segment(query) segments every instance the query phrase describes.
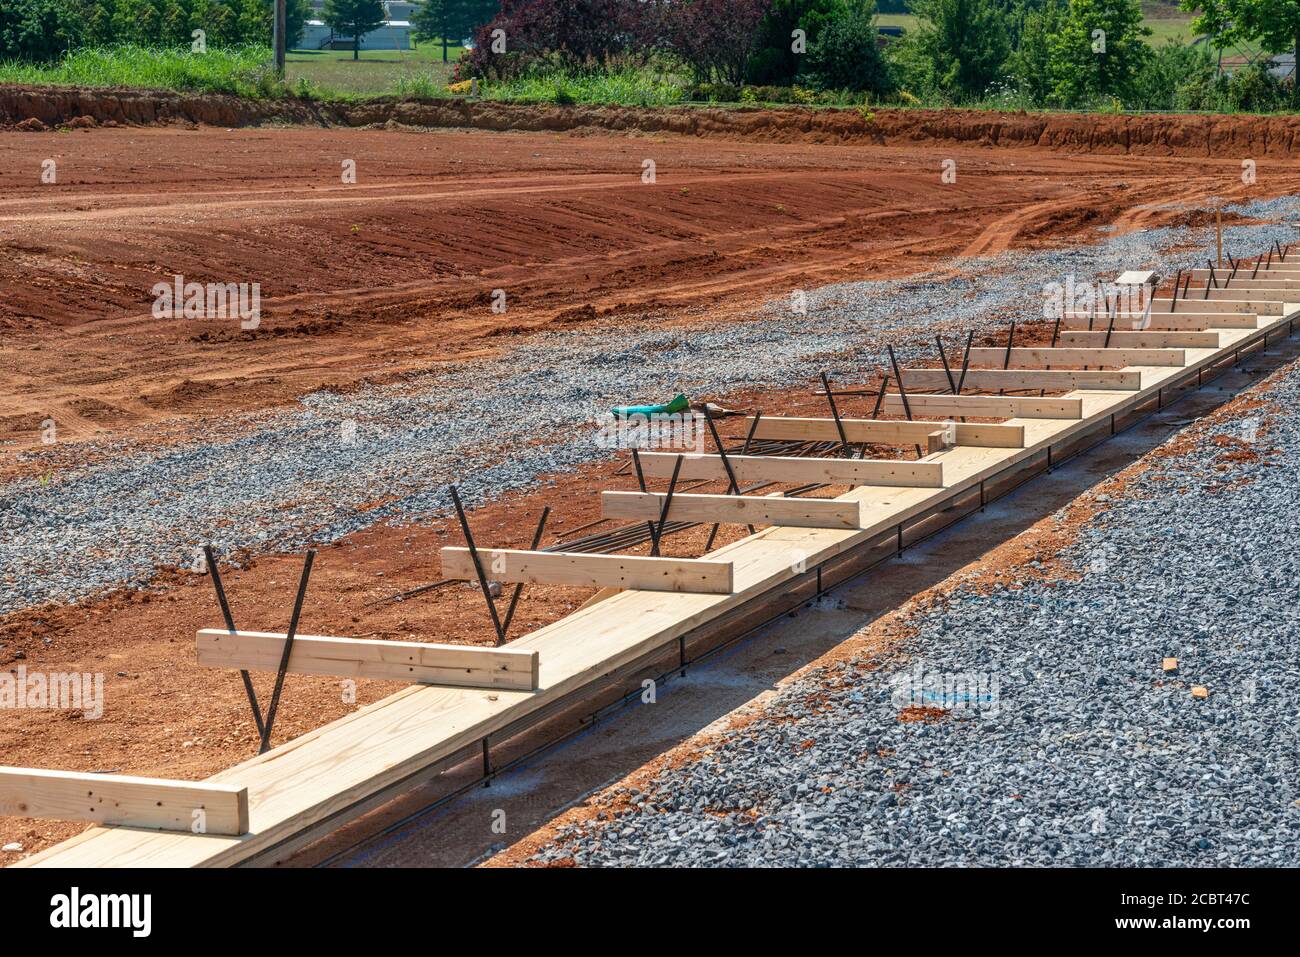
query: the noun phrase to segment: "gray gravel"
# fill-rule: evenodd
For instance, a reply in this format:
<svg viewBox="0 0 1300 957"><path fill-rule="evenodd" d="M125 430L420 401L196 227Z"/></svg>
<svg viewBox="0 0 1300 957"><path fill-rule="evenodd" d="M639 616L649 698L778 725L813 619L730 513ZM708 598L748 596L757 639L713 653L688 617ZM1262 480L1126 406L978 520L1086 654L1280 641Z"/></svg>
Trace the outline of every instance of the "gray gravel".
<svg viewBox="0 0 1300 957"><path fill-rule="evenodd" d="M1297 613L1300 435L1300 362L1275 375L1268 408L1188 426L1189 447L1176 457L1160 458L1121 495L1100 497L1102 510L1061 557L1080 577L1047 585L1030 580L983 595L961 586L946 603L913 619L919 633L878 671L856 661L811 675L781 690L763 719L725 736L708 759L660 774L634 801L639 808L608 824L569 831L539 859L574 857L582 865L859 865L1294 866L1300 862L1299 617ZM947 713L933 722L901 722L903 707L943 707ZM1237 448L1260 454L1259 461L1225 462L1221 456ZM1177 673L1162 673L1164 657L1178 658ZM1208 700L1193 699L1197 684L1209 690Z"/></svg>
<svg viewBox="0 0 1300 957"><path fill-rule="evenodd" d="M894 341L903 360L932 350L925 338L943 330L955 348L958 334L1040 314L1041 285L1069 274L1110 277L1126 267L1167 260L1166 249L1195 240L1208 250L1208 230L1160 229L1103 238L1099 244L1039 253L1010 253L961 265L980 274L972 280L936 274L900 281L847 283L809 291L807 315L791 314L788 301L775 302L743 325L700 323L664 329L647 321L641 329L599 324L531 337L501 360L422 376L397 386L368 388L346 396L320 392L305 397L297 409L218 423L201 439L162 448L140 448L119 442L101 447L93 465L83 465L87 445L56 446L24 455L46 478L11 481L0 489L0 614L48 602L76 602L109 587L143 587L160 566L192 566L198 545L211 542L222 555L243 547L257 553L331 541L381 521L413 523L448 512L447 483L458 482L469 505L534 484L540 474L560 472L607 454L594 442L594 417L616 403L663 400L678 391L719 397L734 389L802 384L824 369L847 381L885 363L884 344ZM1290 226L1270 225L1228 229L1230 249L1257 249L1295 238ZM1286 222L1300 218L1300 202L1290 197L1249 207L1252 214ZM554 441L530 446L526 440L541 433ZM1185 253L1180 264L1190 265L1205 254Z"/></svg>

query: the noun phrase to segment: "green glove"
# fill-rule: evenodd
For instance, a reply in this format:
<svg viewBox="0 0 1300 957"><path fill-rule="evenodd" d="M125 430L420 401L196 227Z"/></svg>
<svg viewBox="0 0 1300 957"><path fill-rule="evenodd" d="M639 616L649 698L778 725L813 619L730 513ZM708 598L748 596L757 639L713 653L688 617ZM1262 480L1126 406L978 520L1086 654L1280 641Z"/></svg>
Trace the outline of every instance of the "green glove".
<svg viewBox="0 0 1300 957"><path fill-rule="evenodd" d="M648 405L615 407L611 410L614 417L625 418L637 415L647 416L658 413L677 413L689 410L690 406L689 399L683 394L678 394L671 402L659 405Z"/></svg>

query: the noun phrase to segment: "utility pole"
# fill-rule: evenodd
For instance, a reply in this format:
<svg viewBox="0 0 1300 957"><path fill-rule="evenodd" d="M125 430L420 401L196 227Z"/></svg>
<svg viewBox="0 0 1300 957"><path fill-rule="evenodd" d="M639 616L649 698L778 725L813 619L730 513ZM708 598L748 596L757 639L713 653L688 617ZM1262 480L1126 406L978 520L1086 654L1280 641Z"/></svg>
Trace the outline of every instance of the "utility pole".
<svg viewBox="0 0 1300 957"><path fill-rule="evenodd" d="M283 78L285 73L286 34L286 0L275 0L274 4L273 27L274 73L278 78Z"/></svg>

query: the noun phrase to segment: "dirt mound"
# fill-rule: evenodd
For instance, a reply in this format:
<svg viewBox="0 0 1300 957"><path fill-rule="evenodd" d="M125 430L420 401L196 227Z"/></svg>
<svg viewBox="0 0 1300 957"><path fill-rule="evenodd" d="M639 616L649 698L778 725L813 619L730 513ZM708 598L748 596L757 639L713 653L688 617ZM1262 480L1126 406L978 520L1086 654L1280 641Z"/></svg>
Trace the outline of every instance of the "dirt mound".
<svg viewBox="0 0 1300 957"><path fill-rule="evenodd" d="M0 87L0 125L35 132L57 126L144 125L187 123L221 126L247 126L273 122L318 123L314 102L304 100L260 101L222 95L191 95L159 91L116 88L34 87L8 85Z"/></svg>
<svg viewBox="0 0 1300 957"><path fill-rule="evenodd" d="M1103 154L1254 156L1289 156L1299 153L1300 118L1286 116L1040 114L953 110L786 109L687 107L659 108L504 103L463 99L423 100L384 98L352 103L328 103L296 98L262 101L215 95L190 95L149 90L0 86L0 126L39 130L33 118L45 127L87 125L191 123L232 127L279 123L351 126L387 125L531 132L595 131L746 139L795 143L873 143L878 145L935 142L1017 148L1033 147Z"/></svg>

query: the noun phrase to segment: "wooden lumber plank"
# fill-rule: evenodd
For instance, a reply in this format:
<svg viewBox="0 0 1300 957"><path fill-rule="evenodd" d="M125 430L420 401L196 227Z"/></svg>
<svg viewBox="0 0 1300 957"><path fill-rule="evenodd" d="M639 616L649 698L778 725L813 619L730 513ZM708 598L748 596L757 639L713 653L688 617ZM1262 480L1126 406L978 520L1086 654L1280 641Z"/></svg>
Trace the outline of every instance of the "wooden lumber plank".
<svg viewBox="0 0 1300 957"><path fill-rule="evenodd" d="M370 678L467 687L536 690L538 678L538 654L535 650L298 635L295 639L287 669L290 673ZM273 672L279 669L285 638L285 634L204 629L197 632L196 643L198 663L210 667Z"/></svg>
<svg viewBox="0 0 1300 957"><path fill-rule="evenodd" d="M965 395L916 395L908 395L908 406L914 415L935 416L966 416L988 418L1061 419L1079 419L1083 417L1082 399L1073 397L1036 397ZM905 408L900 395L895 394L884 397L883 408L891 414L903 412Z"/></svg>
<svg viewBox="0 0 1300 957"><path fill-rule="evenodd" d="M927 445L936 428L934 423L899 420L878 420L854 418L841 418L840 422L850 443L894 444L902 446ZM755 439L838 442L841 436L834 418L817 418L764 416L759 419ZM1023 427L994 424L973 424L955 423L955 445L1008 448L1022 448L1025 440ZM753 423L753 418L747 420L747 426Z"/></svg>
<svg viewBox="0 0 1300 957"><path fill-rule="evenodd" d="M1118 331L1109 332L1109 340L1112 346L1131 348L1217 349L1220 345L1221 336L1219 331ZM1062 331L1057 339L1062 347L1098 347L1107 341L1108 333L1104 331Z"/></svg>
<svg viewBox="0 0 1300 957"><path fill-rule="evenodd" d="M1080 389L1121 390L1137 390L1141 388L1141 372L1136 370L1106 371L1042 370L972 370L966 372L965 388L994 390L1045 389L1065 391ZM947 373L941 369L907 369L902 372L905 389L947 389L949 385Z"/></svg>
<svg viewBox="0 0 1300 957"><path fill-rule="evenodd" d="M1110 366L1118 368L1133 366L1182 366L1186 364L1184 350L1172 348L1141 348L1123 347L1116 343L1109 347L1014 347L1010 350L1009 367L1015 369L1035 369L1066 366ZM970 350L970 360L972 364L996 363L1000 365L1009 358L1006 348L977 347Z"/></svg>
<svg viewBox="0 0 1300 957"><path fill-rule="evenodd" d="M728 460L740 483L767 481L801 484L814 483L931 488L943 487L943 463L895 460L865 460L809 457L728 455ZM679 480L724 480L728 477L720 456L713 454L684 454ZM677 457L676 453L641 453L640 458L646 476L668 478L673 474Z"/></svg>
<svg viewBox="0 0 1300 957"><path fill-rule="evenodd" d="M1203 331L1213 329L1253 329L1258 327L1258 316L1252 313L1212 311L1202 308L1196 308L1197 304L1180 302L1178 313L1153 313L1149 315L1138 313L1117 314L1114 331ZM1106 332L1109 322L1108 318L1093 319L1083 314L1066 314L1062 320L1062 329L1074 329Z"/></svg>
<svg viewBox="0 0 1300 957"><path fill-rule="evenodd" d="M801 497L749 497L732 495L690 494L676 493L672 498L667 519L672 520L708 523L724 523L816 528L857 528L860 518L857 503ZM666 494L623 491L602 491L602 508L605 518L659 520Z"/></svg>
<svg viewBox="0 0 1300 957"><path fill-rule="evenodd" d="M1243 289L1268 288L1300 290L1300 275L1294 272L1288 273L1266 272L1262 267L1254 279L1249 278L1250 270L1238 271L1237 276L1228 282L1229 271L1218 270L1215 275L1220 288ZM1208 269L1195 270L1194 280L1198 280L1194 289L1189 291L1189 297L1197 288L1203 293L1205 280L1210 278Z"/></svg>
<svg viewBox="0 0 1300 957"><path fill-rule="evenodd" d="M1284 288L1278 289L1243 287L1232 284L1225 288L1220 281L1220 288L1210 288L1207 300L1203 286L1198 297L1196 290L1189 290L1187 301L1208 301L1217 303L1227 301L1251 301L1263 303L1276 304L1279 308L1284 303L1300 300L1300 293L1293 289Z"/></svg>
<svg viewBox="0 0 1300 957"><path fill-rule="evenodd" d="M1229 313L1253 313L1261 315L1280 315L1284 304L1283 299L1271 300L1261 294L1230 290L1211 290L1210 296L1197 295L1194 291L1185 298L1178 298L1176 305L1171 299L1153 299L1150 311L1154 314L1199 310ZM1221 295L1226 292L1231 295Z"/></svg>
<svg viewBox="0 0 1300 957"><path fill-rule="evenodd" d="M480 549L479 555L489 579L503 582L517 582L711 594L727 594L733 590L733 571L730 563L707 560L583 553L546 552L510 549ZM468 547L448 547L441 548L442 574L446 578L475 579L476 573Z"/></svg>
<svg viewBox="0 0 1300 957"><path fill-rule="evenodd" d="M198 783L134 776L70 772L0 766L0 816L31 817L217 835L242 835L249 830L248 787L208 783Z"/></svg>

